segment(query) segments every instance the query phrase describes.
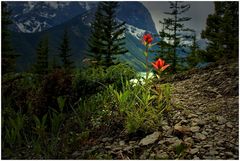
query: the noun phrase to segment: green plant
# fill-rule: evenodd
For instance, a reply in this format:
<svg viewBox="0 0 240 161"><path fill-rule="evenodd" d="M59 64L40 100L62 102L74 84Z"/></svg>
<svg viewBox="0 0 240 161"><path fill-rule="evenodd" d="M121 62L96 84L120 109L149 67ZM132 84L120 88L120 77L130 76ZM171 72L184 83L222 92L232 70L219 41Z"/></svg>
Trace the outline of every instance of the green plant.
<svg viewBox="0 0 240 161"><path fill-rule="evenodd" d="M5 137L4 142L11 147L15 146L15 144L21 144L22 142L23 136L22 138L24 126L24 115L23 115L19 113L17 113L16 116L16 118L10 118L4 123L6 123L5 128Z"/></svg>
<svg viewBox="0 0 240 161"><path fill-rule="evenodd" d="M160 127L161 119L162 115L165 110L170 108L171 91L171 87L169 84L159 85L159 89L153 89L152 81L148 80L144 85L140 84L137 84L133 87L129 81L122 83L122 89L118 90L112 86L108 87L109 92L112 93L114 99L112 101L118 109L121 115L125 120L125 127L130 134L138 130L151 131L155 130Z"/></svg>
<svg viewBox="0 0 240 161"><path fill-rule="evenodd" d="M47 126L46 127L46 122L48 114L46 114L42 117L41 121L36 115L33 115L33 118L35 122L34 132L35 130L35 132L38 136L38 140L45 141L46 133L46 131L45 130Z"/></svg>
<svg viewBox="0 0 240 161"><path fill-rule="evenodd" d="M171 84L167 83L166 84L156 85L155 88L151 89L151 90L154 94L156 99L156 103L159 108L159 109L166 110L170 110L171 106L171 98L172 88Z"/></svg>

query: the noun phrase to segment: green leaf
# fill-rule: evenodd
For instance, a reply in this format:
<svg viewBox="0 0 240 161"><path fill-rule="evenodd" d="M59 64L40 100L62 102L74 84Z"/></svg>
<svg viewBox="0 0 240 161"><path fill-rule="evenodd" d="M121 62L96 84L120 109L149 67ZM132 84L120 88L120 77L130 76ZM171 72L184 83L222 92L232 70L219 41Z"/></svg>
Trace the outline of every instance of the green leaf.
<svg viewBox="0 0 240 161"><path fill-rule="evenodd" d="M148 55L148 53L146 52L144 52L145 57L149 56Z"/></svg>

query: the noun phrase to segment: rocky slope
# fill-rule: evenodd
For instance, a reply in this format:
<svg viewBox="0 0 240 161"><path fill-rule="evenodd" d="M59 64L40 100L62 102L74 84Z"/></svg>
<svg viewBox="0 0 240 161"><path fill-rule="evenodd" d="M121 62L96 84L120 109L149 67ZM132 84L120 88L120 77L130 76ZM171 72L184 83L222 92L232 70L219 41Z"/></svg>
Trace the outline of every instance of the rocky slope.
<svg viewBox="0 0 240 161"><path fill-rule="evenodd" d="M174 90L172 96L172 100L173 108L163 118L161 131L157 131L147 136L142 136L131 140L117 136L112 138L108 136L100 139L93 145L85 146L81 149L72 153L71 158L75 158L81 159L94 152L94 153L101 154L101 158L106 158L109 156L114 156L114 159L199 159L239 159L239 142L238 138L239 128L238 122L239 114L238 103L239 99L238 92L238 63L222 64L215 64L202 69L192 70L186 73L174 76L167 80L173 83Z"/></svg>

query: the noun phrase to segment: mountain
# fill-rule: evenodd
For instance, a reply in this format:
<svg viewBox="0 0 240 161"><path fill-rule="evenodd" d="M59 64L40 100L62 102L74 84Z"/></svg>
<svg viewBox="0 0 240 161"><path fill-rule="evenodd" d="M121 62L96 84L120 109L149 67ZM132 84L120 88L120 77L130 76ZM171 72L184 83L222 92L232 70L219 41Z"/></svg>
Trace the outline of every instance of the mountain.
<svg viewBox="0 0 240 161"><path fill-rule="evenodd" d="M18 68L20 71L29 69L35 61L36 57L35 50L40 39L44 35L49 36L50 64L53 58L53 57L57 55L59 51L57 49L62 38L64 27L69 29L70 43L72 50L73 59L76 65L81 66L83 60L86 56L87 43L90 33L90 22L93 20L96 2L23 2L9 2L12 8L14 20L12 39L13 44L17 52L22 55L18 61ZM129 51L128 53L118 59L126 61L136 69L139 70L143 70L142 62L145 62L145 58L143 54L144 47L141 43L141 38L145 32L149 32L156 33L156 30L150 14L146 8L140 2L120 2L120 5L117 11L117 19L120 21L125 21L127 31L125 35L126 37L126 47ZM80 13L76 16L74 16L74 10L76 10ZM28 22L33 19L32 23Z"/></svg>
<svg viewBox="0 0 240 161"><path fill-rule="evenodd" d="M9 7L12 9L12 18L14 23L12 26L12 30L18 32L29 33L40 32L60 24L69 20L74 17L87 11L96 9L97 3L99 2L90 1L82 2L84 1L76 2L63 2L65 1L57 2L46 1L48 2L27 1L29 2L8 2ZM138 28L146 30L153 33L156 33L156 29L153 21L150 14L146 8L142 4L138 2L119 2L119 7L117 10L117 18L126 22L127 24L132 25Z"/></svg>
<svg viewBox="0 0 240 161"><path fill-rule="evenodd" d="M60 24L92 8L96 7L97 3L95 2L51 2L49 1L45 2L30 1L26 2L8 2L8 4L12 11L12 18L14 23L12 26L12 30L16 31L17 32L29 33L40 32Z"/></svg>

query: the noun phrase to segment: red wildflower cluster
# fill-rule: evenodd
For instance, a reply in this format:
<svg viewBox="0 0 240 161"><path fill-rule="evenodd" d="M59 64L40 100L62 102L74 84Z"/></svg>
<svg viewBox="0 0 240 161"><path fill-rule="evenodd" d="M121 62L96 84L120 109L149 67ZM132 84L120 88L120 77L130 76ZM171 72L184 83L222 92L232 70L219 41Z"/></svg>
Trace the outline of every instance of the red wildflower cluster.
<svg viewBox="0 0 240 161"><path fill-rule="evenodd" d="M151 34L145 34L143 37L143 39L144 43L149 44L153 41L153 38Z"/></svg>
<svg viewBox="0 0 240 161"><path fill-rule="evenodd" d="M159 58L156 62L152 63L153 67L157 70L164 71L168 66L169 68L170 64L165 64L165 61Z"/></svg>

